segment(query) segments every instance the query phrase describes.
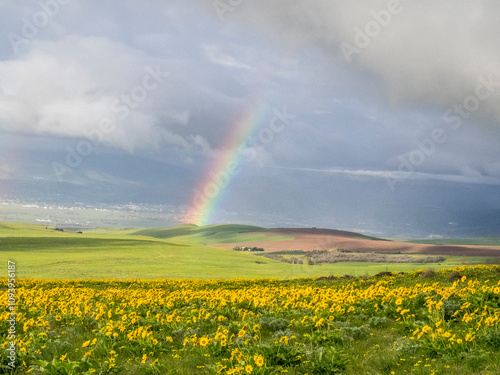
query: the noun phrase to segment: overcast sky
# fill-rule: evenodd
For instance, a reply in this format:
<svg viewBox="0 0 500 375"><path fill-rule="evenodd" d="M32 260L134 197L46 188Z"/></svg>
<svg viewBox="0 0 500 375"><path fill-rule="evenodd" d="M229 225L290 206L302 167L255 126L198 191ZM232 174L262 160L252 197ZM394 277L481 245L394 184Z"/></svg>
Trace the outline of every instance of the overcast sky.
<svg viewBox="0 0 500 375"><path fill-rule="evenodd" d="M98 190L114 188L123 201L150 201L171 204L185 210L190 205L210 166L232 153L227 140L241 117L267 106L252 140L238 146L247 157L225 190L213 218L220 222L236 221L267 225L312 225L385 232L394 223L419 226L426 214L440 217L442 225L470 226L473 221L492 226L500 217L500 44L499 1L429 0L417 1L251 0L88 1L66 0L17 1L7 0L0 2L0 182L3 195L39 180L44 182L44 195L68 194L94 190L93 200L105 202L109 197ZM277 112L290 115L277 131L270 126ZM67 156L70 148L78 155Z"/></svg>

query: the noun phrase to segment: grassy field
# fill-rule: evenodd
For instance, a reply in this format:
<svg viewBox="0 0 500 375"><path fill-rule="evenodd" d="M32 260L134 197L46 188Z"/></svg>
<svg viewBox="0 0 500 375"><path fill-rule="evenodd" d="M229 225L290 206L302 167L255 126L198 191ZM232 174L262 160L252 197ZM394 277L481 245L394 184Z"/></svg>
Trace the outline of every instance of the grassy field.
<svg viewBox="0 0 500 375"><path fill-rule="evenodd" d="M282 374L293 375L361 375L411 374L418 375L494 375L500 373L500 267L477 266L443 270L390 275L380 278L360 278L324 280L302 279L280 281L275 279L237 280L49 280L23 279L16 282L16 336L18 343L14 357L8 358L5 351L0 351L0 372L7 374L46 374L89 375L95 374L150 375ZM7 333L7 319L1 319L0 330ZM7 300L6 286L0 288L0 298ZM5 335L2 347L10 348ZM6 279L0 279L1 285L7 285Z"/></svg>
<svg viewBox="0 0 500 375"><path fill-rule="evenodd" d="M15 261L18 265L19 277L60 279L139 278L192 278L201 279L224 278L274 278L317 277L327 275L373 275L382 271L406 271L431 268L453 267L465 264L489 264L498 260L478 257L447 257L445 262L438 264L415 264L351 262L310 266L288 264L245 252L240 252L203 245L203 239L231 242L235 237L242 238L255 235L248 234L257 227L235 226L216 226L202 227L190 226L153 230L121 229L109 229L101 228L79 234L75 232L60 232L44 226L25 224L0 223L0 250L3 258Z"/></svg>
<svg viewBox="0 0 500 375"><path fill-rule="evenodd" d="M180 240L198 243L226 243L258 241L273 241L293 239L293 236L266 234L271 230L255 226L229 224L227 225L212 225L201 227L194 225L183 225L176 227L169 228L147 229L135 232L133 234L165 239L174 238Z"/></svg>
<svg viewBox="0 0 500 375"><path fill-rule="evenodd" d="M461 266L499 262L497 258L447 256L445 262L428 264L351 262L315 265L296 265L265 258L262 254L229 250L205 245L210 242L240 242L277 238L267 233L253 233L258 227L230 225L201 227L193 226L146 230L136 228L122 229L99 228L82 233L29 224L0 223L0 252L4 259L16 262L16 283L8 285L7 279L0 279L0 298L7 300L9 288L16 287L16 355L14 370L5 350L0 352L0 373L12 374L119 375L160 375L273 374L304 375L340 374L351 375L440 374L491 375L500 373L500 268L496 266ZM0 330L7 332L8 309L4 304ZM393 275L382 278L372 277L382 271L394 271ZM319 276L352 275L320 280ZM3 348L10 347L5 334Z"/></svg>

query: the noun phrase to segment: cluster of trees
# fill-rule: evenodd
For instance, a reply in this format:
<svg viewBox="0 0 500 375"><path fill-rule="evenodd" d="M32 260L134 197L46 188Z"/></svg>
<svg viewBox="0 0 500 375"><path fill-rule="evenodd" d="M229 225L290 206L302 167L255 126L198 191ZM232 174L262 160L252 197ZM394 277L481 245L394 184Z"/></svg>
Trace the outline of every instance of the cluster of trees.
<svg viewBox="0 0 500 375"><path fill-rule="evenodd" d="M445 261L445 258L441 256L415 257L407 255L395 255L375 253L352 253L341 251L314 250L301 258L293 257L286 258L280 254L267 254L266 257L283 262L293 264L299 264L312 265L324 263L353 262L395 263L439 263Z"/></svg>
<svg viewBox="0 0 500 375"><path fill-rule="evenodd" d="M304 261L306 258L310 258L308 257L298 258L294 257L286 258L282 255L280 254L270 254L265 257L272 259L277 260L281 262L292 264L305 264Z"/></svg>
<svg viewBox="0 0 500 375"><path fill-rule="evenodd" d="M264 251L264 249L263 248L255 247L237 246L236 245L233 249L233 250L238 251L252 251L250 252Z"/></svg>

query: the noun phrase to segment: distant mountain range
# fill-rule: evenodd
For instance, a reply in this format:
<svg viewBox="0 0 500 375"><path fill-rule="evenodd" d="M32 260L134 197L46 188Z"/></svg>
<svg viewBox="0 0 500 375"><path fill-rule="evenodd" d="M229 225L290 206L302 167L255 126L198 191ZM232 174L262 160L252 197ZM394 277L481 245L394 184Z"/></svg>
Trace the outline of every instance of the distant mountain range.
<svg viewBox="0 0 500 375"><path fill-rule="evenodd" d="M286 169L247 166L231 181L213 215L213 223L240 223L271 227L328 227L385 237L423 238L428 236L457 237L500 236L500 206L490 204L500 193L497 185L474 185L441 181L428 183L424 180L401 182L393 192L389 189L385 180L368 178L356 181L343 176L295 171ZM18 144L15 149L6 144L0 156L0 199L15 199L22 203L43 202L72 206L76 202L93 205L130 204L168 205L174 209L191 204L194 189L204 177L203 171L182 163L176 164L167 161L101 147L83 160L79 166L64 174L62 181L58 180L52 168L53 162L64 162L66 152L64 147L75 140L51 141L34 137L30 145Z"/></svg>

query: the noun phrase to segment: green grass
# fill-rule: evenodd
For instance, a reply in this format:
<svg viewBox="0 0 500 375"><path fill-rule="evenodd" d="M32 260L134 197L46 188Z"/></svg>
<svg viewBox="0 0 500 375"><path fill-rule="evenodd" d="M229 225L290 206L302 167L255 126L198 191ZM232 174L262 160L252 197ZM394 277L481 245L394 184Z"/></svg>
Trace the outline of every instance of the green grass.
<svg viewBox="0 0 500 375"><path fill-rule="evenodd" d="M169 228L147 229L137 231L132 234L164 239L175 238L179 240L188 241L199 243L234 243L241 242L282 240L293 239L293 236L266 234L271 230L255 226L230 224L228 225L212 225L201 227L191 224Z"/></svg>
<svg viewBox="0 0 500 375"><path fill-rule="evenodd" d="M13 223L0 223L0 252L3 258L15 261L18 265L18 277L34 278L69 279L130 278L192 278L201 279L224 278L266 278L270 277L282 279L300 277L316 277L332 275L371 275L384 271L400 271L405 272L421 269L452 267L468 264L490 264L498 262L499 258L471 257L446 257L446 261L439 264L384 263L350 262L310 266L288 264L262 257L260 253L239 252L203 245L202 238L216 238L230 242L234 236L255 236L249 233L257 228L245 226L213 226L205 227L187 226L154 230L120 229L110 229L100 228L82 233L54 231L52 228L38 225ZM146 237L146 235L162 236L166 238Z"/></svg>
<svg viewBox="0 0 500 375"><path fill-rule="evenodd" d="M16 282L18 319L16 330L18 345L13 369L9 368L10 359L0 352L0 373L41 375L46 374L85 375L99 374L132 375L174 374L179 375L253 374L258 375L324 375L380 375L403 374L426 375L491 375L500 373L499 266L445 269L435 273L412 273L380 277L324 280L302 279L282 281L273 279L239 280L40 280L23 279ZM3 319L0 327L5 333L10 325Z"/></svg>
<svg viewBox="0 0 500 375"><path fill-rule="evenodd" d="M22 223L10 223L0 222L0 239L4 237L47 237L80 238L83 236L77 233L76 229L70 230L66 229L64 232L56 231L54 227L36 224ZM85 234L92 234L93 237L103 237L108 238L113 236L118 237L138 231L138 228L97 228L90 230L83 230Z"/></svg>
<svg viewBox="0 0 500 375"><path fill-rule="evenodd" d="M262 277L271 276L282 266L277 262L266 259L258 259L248 254L237 253L229 250L195 244L168 242L164 240L151 240L92 238L29 238L12 237L0 239L0 250L4 258L16 261L19 277L42 278L170 278L216 278L222 273L228 277Z"/></svg>
<svg viewBox="0 0 500 375"><path fill-rule="evenodd" d="M133 234L143 235L160 238L168 238L181 236L194 235L210 236L214 234L230 234L237 233L260 232L268 230L261 227L255 226L231 224L225 225L211 225L202 227L192 224L186 224L178 226L167 228L144 229L136 232Z"/></svg>

